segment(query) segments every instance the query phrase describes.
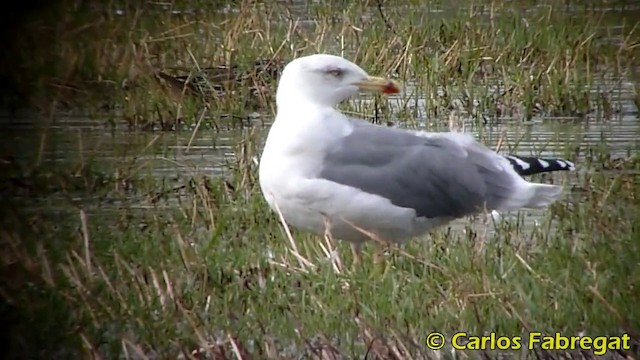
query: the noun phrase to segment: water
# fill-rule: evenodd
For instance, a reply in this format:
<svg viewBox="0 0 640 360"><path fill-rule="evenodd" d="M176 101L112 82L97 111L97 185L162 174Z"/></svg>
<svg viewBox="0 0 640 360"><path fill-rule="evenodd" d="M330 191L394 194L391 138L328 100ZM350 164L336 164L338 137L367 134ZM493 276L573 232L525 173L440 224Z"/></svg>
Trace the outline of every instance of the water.
<svg viewBox="0 0 640 360"><path fill-rule="evenodd" d="M153 173L159 177L167 176L189 170L196 174L216 176L224 173L223 165L228 161L233 161L235 145L251 130L237 129L220 132L209 129L199 129L196 133L186 130L174 132L149 132L131 131L124 122L112 129L99 119L80 116L59 116L49 129L37 128L31 118L17 118L6 115L0 118L0 125L9 139L16 140L11 144L28 144L29 149L17 148L6 149L4 153L9 153L18 158L32 155L42 135L47 133L42 158L44 162L53 163L63 162L72 163L84 159L92 158L106 164L124 162L137 154L140 149L149 146L149 154L137 159L153 161ZM594 115L581 119L538 117L527 123L516 120L502 121L495 124L482 125L466 117L462 116L464 130L474 134L490 147L495 146L499 139L503 137L503 144L517 145L516 154L525 155L561 156L568 141L573 147L582 149L601 146L604 140L612 157L625 157L630 150L637 150L639 146L640 122L629 92L628 97L622 97L619 101L620 108L624 110L610 119L599 118ZM421 128L431 131L447 131L448 119L428 119ZM264 140L273 115L264 115L268 120L265 126L255 123L253 129L258 133L260 143Z"/></svg>

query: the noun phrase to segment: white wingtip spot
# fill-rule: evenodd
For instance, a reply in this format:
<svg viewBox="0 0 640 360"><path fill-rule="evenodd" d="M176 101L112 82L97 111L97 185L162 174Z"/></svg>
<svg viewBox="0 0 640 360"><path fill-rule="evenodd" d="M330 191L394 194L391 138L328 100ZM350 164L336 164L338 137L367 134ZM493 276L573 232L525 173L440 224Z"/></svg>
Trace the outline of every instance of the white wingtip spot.
<svg viewBox="0 0 640 360"><path fill-rule="evenodd" d="M549 163L546 161L541 159L537 159L539 164L544 168L548 168L549 167Z"/></svg>
<svg viewBox="0 0 640 360"><path fill-rule="evenodd" d="M575 170L575 166L573 162L565 160L556 160L556 161L561 167L570 171L571 171Z"/></svg>
<svg viewBox="0 0 640 360"><path fill-rule="evenodd" d="M526 170L530 168L530 164L516 157L512 156L507 156L514 161L524 170Z"/></svg>

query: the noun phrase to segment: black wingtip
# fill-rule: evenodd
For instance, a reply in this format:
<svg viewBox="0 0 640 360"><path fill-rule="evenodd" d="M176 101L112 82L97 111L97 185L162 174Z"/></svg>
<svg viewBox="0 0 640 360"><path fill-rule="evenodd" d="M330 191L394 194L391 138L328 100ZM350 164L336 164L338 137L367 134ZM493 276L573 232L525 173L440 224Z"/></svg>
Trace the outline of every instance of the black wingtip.
<svg viewBox="0 0 640 360"><path fill-rule="evenodd" d="M524 176L547 172L560 171L574 171L575 167L574 163L570 161L562 159L545 158L529 157L513 155L503 155L511 164L514 169L519 175Z"/></svg>

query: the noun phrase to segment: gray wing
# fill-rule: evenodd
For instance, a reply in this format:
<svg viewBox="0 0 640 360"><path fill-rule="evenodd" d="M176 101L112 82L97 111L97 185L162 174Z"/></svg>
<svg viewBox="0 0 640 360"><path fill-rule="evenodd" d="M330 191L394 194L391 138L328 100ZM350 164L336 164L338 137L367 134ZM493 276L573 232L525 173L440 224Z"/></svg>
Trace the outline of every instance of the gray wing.
<svg viewBox="0 0 640 360"><path fill-rule="evenodd" d="M430 218L443 217L460 217L472 214L484 208L492 209L496 208L513 193L514 176L495 163L499 156L495 156L480 144L473 142L471 146L445 136L423 137L404 130L354 122L355 129L325 156L319 177L366 191L387 198L396 206L414 209L418 216Z"/></svg>

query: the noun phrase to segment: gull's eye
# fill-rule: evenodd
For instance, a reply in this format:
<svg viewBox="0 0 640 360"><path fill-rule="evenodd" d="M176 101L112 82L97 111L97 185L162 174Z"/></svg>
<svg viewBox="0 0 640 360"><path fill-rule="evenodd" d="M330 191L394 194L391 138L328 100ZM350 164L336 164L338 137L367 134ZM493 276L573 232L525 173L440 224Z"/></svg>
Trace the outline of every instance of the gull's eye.
<svg viewBox="0 0 640 360"><path fill-rule="evenodd" d="M343 76L343 70L339 68L330 68L326 70L326 73L331 75L337 78L339 78Z"/></svg>

